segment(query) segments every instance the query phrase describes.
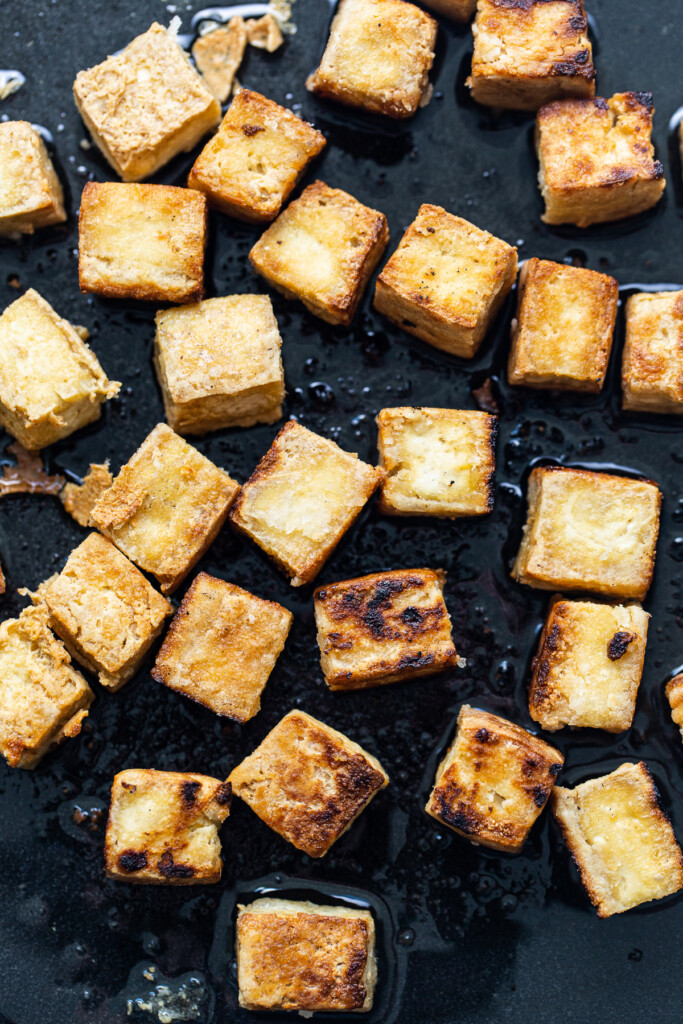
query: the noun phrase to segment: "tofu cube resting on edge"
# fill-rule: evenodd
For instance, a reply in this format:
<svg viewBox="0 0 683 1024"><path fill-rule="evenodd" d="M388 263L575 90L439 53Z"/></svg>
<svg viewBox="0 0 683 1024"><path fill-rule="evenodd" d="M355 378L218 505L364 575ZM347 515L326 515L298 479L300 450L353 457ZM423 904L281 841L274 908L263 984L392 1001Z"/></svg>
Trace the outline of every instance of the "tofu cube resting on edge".
<svg viewBox="0 0 683 1024"><path fill-rule="evenodd" d="M42 138L30 123L25 121L8 121L0 124L0 236L34 233L35 229L66 221L62 188Z"/></svg>
<svg viewBox="0 0 683 1024"><path fill-rule="evenodd" d="M665 693L671 707L671 715L672 719L679 727L683 738L683 672L673 678L667 683Z"/></svg>
<svg viewBox="0 0 683 1024"><path fill-rule="evenodd" d="M631 296L626 303L626 338L624 347L622 369L623 409L683 415L683 290L655 293L639 293Z"/></svg>
<svg viewBox="0 0 683 1024"><path fill-rule="evenodd" d="M555 787L552 797L552 808L592 903L597 907L599 917L605 918L678 891L683 887L683 857L669 820L659 806L657 789L645 763L623 763L617 770L605 776L588 780L572 789Z"/></svg>

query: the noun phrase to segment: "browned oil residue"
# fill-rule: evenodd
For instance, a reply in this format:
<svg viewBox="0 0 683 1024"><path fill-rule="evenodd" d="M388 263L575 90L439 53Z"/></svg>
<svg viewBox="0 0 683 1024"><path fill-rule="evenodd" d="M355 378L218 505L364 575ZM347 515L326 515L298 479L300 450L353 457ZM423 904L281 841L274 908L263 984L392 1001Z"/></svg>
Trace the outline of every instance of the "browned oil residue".
<svg viewBox="0 0 683 1024"><path fill-rule="evenodd" d="M471 394L480 410L496 415L500 412L499 405L494 392L494 387L492 379L489 376L479 388L472 389Z"/></svg>
<svg viewBox="0 0 683 1024"><path fill-rule="evenodd" d="M16 459L16 465L6 465L2 467L2 477L0 477L0 497L14 493L36 493L57 495L65 484L65 478L59 474L51 475L46 473L40 454L28 452L17 441L7 447L7 452Z"/></svg>

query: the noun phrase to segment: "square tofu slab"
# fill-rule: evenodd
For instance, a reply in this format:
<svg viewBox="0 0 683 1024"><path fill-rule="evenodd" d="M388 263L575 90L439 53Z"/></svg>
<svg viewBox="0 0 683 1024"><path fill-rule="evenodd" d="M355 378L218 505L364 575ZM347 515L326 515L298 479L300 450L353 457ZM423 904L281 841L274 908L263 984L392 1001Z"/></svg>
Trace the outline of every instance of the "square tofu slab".
<svg viewBox="0 0 683 1024"><path fill-rule="evenodd" d="M539 388L599 393L603 385L611 351L618 303L618 282L612 277L590 270L532 258L524 263L519 275L516 316L513 322L511 336L512 343L508 365L508 380L510 384Z"/></svg>
<svg viewBox="0 0 683 1024"><path fill-rule="evenodd" d="M590 780L572 789L555 787L552 797L552 808L591 900L598 909L598 916L604 918L677 891L683 887L683 857L668 819L659 806L657 788L644 762L623 764L611 774Z"/></svg>
<svg viewBox="0 0 683 1024"><path fill-rule="evenodd" d="M679 727L683 738L683 673L680 673L667 683L665 693L671 707L671 716L673 720Z"/></svg>
<svg viewBox="0 0 683 1024"><path fill-rule="evenodd" d="M539 109L536 126L536 146L540 165L539 184L545 203L543 222L554 225L568 223L584 228L592 224L623 219L647 210L657 203L665 187L663 165L655 158L651 137L654 109L651 93L629 93L614 94L608 101L602 98L557 100Z"/></svg>
<svg viewBox="0 0 683 1024"><path fill-rule="evenodd" d="M234 295L161 311L156 314L155 365L162 392L167 419L172 428L182 434L201 434L221 428L238 426L247 427L259 422L272 423L281 417L285 391L281 352L281 338L270 299L260 295Z"/></svg>
<svg viewBox="0 0 683 1024"><path fill-rule="evenodd" d="M519 550L511 574L518 581L537 588L590 591L613 598L642 600L647 593L653 576L662 495L657 485L650 481L554 466L535 468L530 475L528 491L528 516Z"/></svg>
<svg viewBox="0 0 683 1024"><path fill-rule="evenodd" d="M203 455L177 435L166 424L158 424L93 507L91 522L129 558L145 571L156 576L164 593L172 592L208 548L217 535L239 490L239 485Z"/></svg>
<svg viewBox="0 0 683 1024"><path fill-rule="evenodd" d="M459 715L454 740L437 770L435 784L425 809L435 819L472 841L490 848L515 853L521 848L531 828L543 809L565 760L560 752L537 737L505 719L463 704Z"/></svg>
<svg viewBox="0 0 683 1024"><path fill-rule="evenodd" d="M465 358L474 356L503 301L514 283L517 271L517 252L516 248L437 206L423 203L415 220L405 232L398 247L377 278L374 307L407 332L440 349Z"/></svg>
<svg viewBox="0 0 683 1024"><path fill-rule="evenodd" d="M258 544L289 577L293 587L310 582L317 574L345 533L356 519L384 476L383 471L364 463L354 454L343 451L333 442L316 434L294 421L288 421L275 438L272 445L240 492L230 516L231 524Z"/></svg>
<svg viewBox="0 0 683 1024"><path fill-rule="evenodd" d="M385 248L389 238L386 217L381 213L364 205L347 193L316 180L286 208L251 249L249 259L256 272L287 297L300 300L312 313L329 323L347 325L351 323L363 292Z"/></svg>
<svg viewBox="0 0 683 1024"><path fill-rule="evenodd" d="M352 824L376 794L388 784L388 777L378 760L350 739L304 712L293 709L276 725L252 754L233 770L229 778L235 794L241 797L266 824L298 849L315 858L323 857L334 843Z"/></svg>
<svg viewBox="0 0 683 1024"><path fill-rule="evenodd" d="M42 138L28 121L8 121L0 124L0 236L23 234L31 234L38 228L66 221L62 188Z"/></svg>
<svg viewBox="0 0 683 1024"><path fill-rule="evenodd" d="M362 1012L371 1010L377 974L374 919L369 911L341 906L327 906L276 898L262 898L239 908L236 930L236 954L240 1006L250 1010L348 1011Z"/></svg>
<svg viewBox="0 0 683 1024"><path fill-rule="evenodd" d="M113 782L105 842L105 870L108 878L137 883L182 885L215 883L220 880L222 869L221 847L218 830L230 811L231 789L230 784L201 774L166 772L143 769L128 769L116 775Z"/></svg>
<svg viewBox="0 0 683 1024"><path fill-rule="evenodd" d="M105 297L181 303L201 300L204 292L204 256L207 238L207 206L205 196L199 192L170 186L87 182L82 193L79 221L79 280L81 291L95 293Z"/></svg>
<svg viewBox="0 0 683 1024"><path fill-rule="evenodd" d="M0 624L0 751L11 767L33 768L50 749L65 739L77 736L94 696L83 676L70 665L71 660L63 644L55 638L48 627L46 610L38 608L27 608L22 611L19 618L6 620Z"/></svg>
<svg viewBox="0 0 683 1024"><path fill-rule="evenodd" d="M188 187L205 192L211 205L236 218L256 223L272 221L314 157L318 155L327 143L324 136L312 126L270 99L247 89L241 89L233 99L216 135L210 140L197 159L188 177Z"/></svg>
<svg viewBox="0 0 683 1024"><path fill-rule="evenodd" d="M626 305L626 337L623 355L622 372L623 407L630 410L683 415L683 290L657 293L638 293L629 298Z"/></svg>
<svg viewBox="0 0 683 1024"><path fill-rule="evenodd" d="M107 378L95 355L70 323L64 319L33 289L29 290L6 308L0 317L0 424L28 450L37 450L57 441L99 418L102 403L118 394L120 384Z"/></svg>
<svg viewBox="0 0 683 1024"><path fill-rule="evenodd" d="M152 175L178 153L188 151L220 121L220 105L175 39L164 27L155 22L117 55L108 57L104 62L77 75L73 89L76 105L95 143L123 181L134 182Z"/></svg>
<svg viewBox="0 0 683 1024"><path fill-rule="evenodd" d="M545 730L554 731L566 725L588 727L619 733L632 725L635 703L643 669L649 616L639 605L616 606L585 601L570 601L556 598L551 605L533 664L533 672L529 690L529 713Z"/></svg>

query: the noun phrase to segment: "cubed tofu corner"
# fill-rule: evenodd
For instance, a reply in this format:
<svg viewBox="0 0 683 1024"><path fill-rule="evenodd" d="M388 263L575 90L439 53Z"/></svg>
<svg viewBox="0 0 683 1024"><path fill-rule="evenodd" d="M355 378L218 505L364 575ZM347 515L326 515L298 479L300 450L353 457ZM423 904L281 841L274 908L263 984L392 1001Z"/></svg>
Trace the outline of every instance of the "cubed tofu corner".
<svg viewBox="0 0 683 1024"><path fill-rule="evenodd" d="M25 121L6 121L0 124L0 236L12 236L33 233L37 229L64 222L67 218L62 187L43 140L33 125Z"/></svg>
<svg viewBox="0 0 683 1024"><path fill-rule="evenodd" d="M626 338L623 352L622 373L623 408L630 411L682 415L683 411L683 290L636 293L626 301Z"/></svg>

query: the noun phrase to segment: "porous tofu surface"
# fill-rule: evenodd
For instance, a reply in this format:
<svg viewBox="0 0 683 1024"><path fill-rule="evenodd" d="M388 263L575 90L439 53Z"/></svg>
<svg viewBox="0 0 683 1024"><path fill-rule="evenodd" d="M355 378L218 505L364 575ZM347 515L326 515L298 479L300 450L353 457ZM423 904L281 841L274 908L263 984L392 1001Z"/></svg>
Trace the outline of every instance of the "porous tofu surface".
<svg viewBox="0 0 683 1024"><path fill-rule="evenodd" d="M613 277L590 270L533 258L523 264L518 283L517 310L511 333L512 342L508 366L508 383L527 386L597 393L602 389L611 351L619 296L617 282Z"/></svg>
<svg viewBox="0 0 683 1024"><path fill-rule="evenodd" d="M337 905L325 906L310 902L267 897L239 907L236 929L236 955L240 1006L252 1010L365 1011L371 1010L377 974L375 951L375 923L369 911Z"/></svg>
<svg viewBox="0 0 683 1024"><path fill-rule="evenodd" d="M182 303L201 300L204 292L204 255L207 238L207 198L197 191L170 186L87 182L82 193L79 221L79 281L82 292L93 292L106 297Z"/></svg>
<svg viewBox="0 0 683 1024"><path fill-rule="evenodd" d="M649 616L638 604L612 605L586 601L569 601L557 598L551 605L534 661L529 693L529 713L546 730L554 731L567 725L588 727L620 733L632 724L636 697L643 669Z"/></svg>
<svg viewBox="0 0 683 1024"><path fill-rule="evenodd" d="M650 481L555 466L535 467L530 476L528 491L528 517L511 575L520 582L542 589L581 590L612 597L642 600L648 591L653 575L662 494L656 484Z"/></svg>
<svg viewBox="0 0 683 1024"><path fill-rule="evenodd" d="M156 22L118 54L107 58L104 62L78 74L73 88L76 105L95 143L123 181L134 182L152 175L178 153L188 151L220 121L220 105L175 39L164 27Z"/></svg>
<svg viewBox="0 0 683 1024"><path fill-rule="evenodd" d="M563 755L541 739L505 719L465 704L459 713L456 733L452 744L437 770L435 784L425 808L428 814L463 836L481 845L502 851L515 852L521 848L531 828L543 809L563 764Z"/></svg>
<svg viewBox="0 0 683 1024"><path fill-rule="evenodd" d="M91 522L106 537L143 570L156 575L165 594L174 590L214 540L224 521L239 489L237 482L176 434L165 424L158 424L118 475L93 508Z"/></svg>
<svg viewBox="0 0 683 1024"><path fill-rule="evenodd" d="M230 784L201 774L135 769L118 772L113 781L105 844L105 869L108 878L137 883L186 885L214 883L220 879L222 869L221 848L218 830L230 811L231 789Z"/></svg>
<svg viewBox="0 0 683 1024"><path fill-rule="evenodd" d="M623 355L622 372L623 407L628 410L683 414L683 290L655 293L638 293L628 299L626 307L626 337Z"/></svg>
<svg viewBox="0 0 683 1024"><path fill-rule="evenodd" d="M668 818L659 806L657 789L645 762L623 764L611 774L585 782L572 789L555 787L552 797L552 808L570 851L579 869L582 881L600 917L605 918L678 891L683 887L683 857Z"/></svg>
<svg viewBox="0 0 683 1024"><path fill-rule="evenodd" d="M43 609L30 607L23 610L17 619L8 619L0 624L0 751L11 767L33 768L48 750L65 739L77 736L94 696L83 676L70 665L71 660L63 644L52 635L47 623L47 612Z"/></svg>
<svg viewBox="0 0 683 1024"><path fill-rule="evenodd" d="M317 180L286 208L250 250L249 259L254 269L274 287L288 297L300 300L311 312L330 323L347 325L351 323L364 289L388 241L387 221L383 214L364 205L347 193Z"/></svg>
<svg viewBox="0 0 683 1024"><path fill-rule="evenodd" d="M329 39L319 67L307 80L307 88L321 96L396 118L407 118L414 115L428 86L428 74L433 62L438 24L432 17L414 5L403 0L342 0L332 22Z"/></svg>
<svg viewBox="0 0 683 1024"><path fill-rule="evenodd" d="M469 20L475 12L476 8L476 0L425 0L424 6L438 14L451 20L458 22L465 22Z"/></svg>
<svg viewBox="0 0 683 1024"><path fill-rule="evenodd" d="M242 489L231 512L231 524L254 540L289 576L293 586L311 582L341 538L355 520L383 478L383 471L363 462L354 454L343 451L335 443L312 432L295 421L288 421L277 435L270 448Z"/></svg>
<svg viewBox="0 0 683 1024"><path fill-rule="evenodd" d="M665 693L671 707L671 716L673 720L679 727L683 737L683 673L678 674L667 683Z"/></svg>
<svg viewBox="0 0 683 1024"><path fill-rule="evenodd" d="M388 784L388 777L377 759L344 735L302 711L292 710L276 725L252 754L233 770L229 778L235 794L241 797L266 824L298 849L315 858L323 857L333 844L350 826L380 789Z"/></svg>
<svg viewBox="0 0 683 1024"><path fill-rule="evenodd" d="M31 234L38 228L66 221L62 188L42 138L28 121L7 121L0 124L0 236L20 234Z"/></svg>
<svg viewBox="0 0 683 1024"><path fill-rule="evenodd" d="M276 602L264 600L232 584L202 572L195 579L186 593L166 636L152 672L154 679L202 704L218 714L243 722L253 717L260 708L260 696L283 648L293 620L292 614Z"/></svg>
<svg viewBox="0 0 683 1024"><path fill-rule="evenodd" d="M403 407L382 409L377 417L380 464L387 474L380 488L379 508L383 513L391 515L423 515L453 518L461 516L482 515L492 511L494 502L493 486L495 470L495 443L497 431L497 418L484 412L444 409Z"/></svg>
<svg viewBox="0 0 683 1024"><path fill-rule="evenodd" d="M375 308L406 331L439 348L461 357L473 357L503 300L514 283L517 271L517 249L465 220L431 204L423 204L378 278L374 301Z"/></svg>
<svg viewBox="0 0 683 1024"><path fill-rule="evenodd" d="M441 570L417 569L378 573L317 588L314 597L315 616L322 668L326 684L333 690L354 689L432 674L458 665L458 656L452 639L450 618L443 597L445 575Z"/></svg>

